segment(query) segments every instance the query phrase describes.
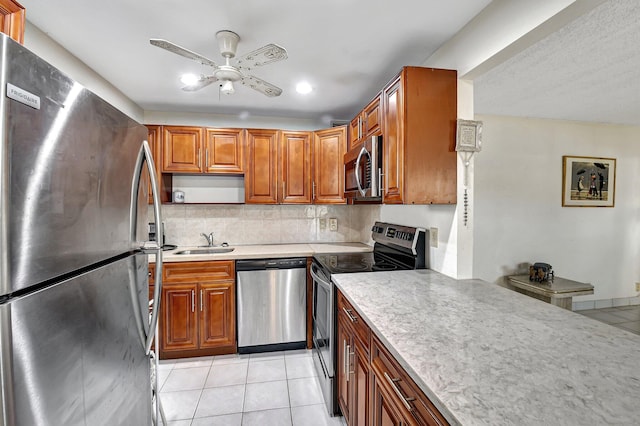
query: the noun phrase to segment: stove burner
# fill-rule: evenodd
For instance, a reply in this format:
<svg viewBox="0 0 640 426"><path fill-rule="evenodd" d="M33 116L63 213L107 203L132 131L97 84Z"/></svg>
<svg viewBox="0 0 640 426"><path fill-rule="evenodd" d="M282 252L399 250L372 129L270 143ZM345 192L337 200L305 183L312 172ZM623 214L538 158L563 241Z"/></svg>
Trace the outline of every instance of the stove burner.
<svg viewBox="0 0 640 426"><path fill-rule="evenodd" d="M381 264L376 264L372 266L372 270L377 271L390 271L398 269L399 268L395 265L387 263L379 263Z"/></svg>
<svg viewBox="0 0 640 426"><path fill-rule="evenodd" d="M365 271L369 269L368 265L363 263L363 264L340 263L338 263L334 268L333 266L333 270L338 273L343 272L356 272Z"/></svg>

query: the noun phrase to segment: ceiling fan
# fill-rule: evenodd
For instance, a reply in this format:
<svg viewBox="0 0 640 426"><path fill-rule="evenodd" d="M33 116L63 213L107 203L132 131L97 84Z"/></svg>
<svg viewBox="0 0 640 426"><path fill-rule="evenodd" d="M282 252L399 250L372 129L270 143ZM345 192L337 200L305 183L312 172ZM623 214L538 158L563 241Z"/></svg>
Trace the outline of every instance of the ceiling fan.
<svg viewBox="0 0 640 426"><path fill-rule="evenodd" d="M238 82L264 94L269 97L277 97L282 93L282 89L257 77L245 73L255 68L274 62L286 59L288 54L284 48L275 44L268 44L242 56L235 58L237 46L240 38L236 33L226 30L216 32L220 51L225 60L225 65L218 65L213 61L201 55L163 39L150 39L151 44L187 58L194 60L204 65L213 67L213 75L201 75L194 84L188 84L181 89L187 91L196 91L219 80L222 93L231 94L235 92L233 84ZM231 65L230 60L234 58L235 65Z"/></svg>

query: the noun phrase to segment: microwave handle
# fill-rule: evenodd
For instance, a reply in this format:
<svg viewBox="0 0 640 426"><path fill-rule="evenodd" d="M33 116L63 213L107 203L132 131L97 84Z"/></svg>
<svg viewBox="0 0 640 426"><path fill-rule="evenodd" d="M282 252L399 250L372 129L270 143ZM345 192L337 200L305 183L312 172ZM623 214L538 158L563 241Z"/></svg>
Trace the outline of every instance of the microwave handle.
<svg viewBox="0 0 640 426"><path fill-rule="evenodd" d="M382 173L382 169L380 168L378 171L378 176L379 174L378 180L378 184L379 190L378 194L380 197L383 193L383 187L384 187L383 183L383 179L384 173Z"/></svg>
<svg viewBox="0 0 640 426"><path fill-rule="evenodd" d="M364 190L360 181L359 173L360 169L360 163L363 155L368 153L365 147L363 147L358 155L355 166L355 172L356 182L358 189L362 196L366 196L366 191Z"/></svg>

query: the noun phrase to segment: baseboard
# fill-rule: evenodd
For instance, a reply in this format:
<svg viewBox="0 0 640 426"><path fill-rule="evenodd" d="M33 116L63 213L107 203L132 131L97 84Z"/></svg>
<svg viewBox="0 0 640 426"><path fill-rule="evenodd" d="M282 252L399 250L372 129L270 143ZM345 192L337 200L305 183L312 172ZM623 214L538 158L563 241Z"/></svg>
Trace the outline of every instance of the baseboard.
<svg viewBox="0 0 640 426"><path fill-rule="evenodd" d="M629 297L619 298L605 299L586 301L574 301L572 304L573 311L587 310L592 309L596 309L627 306L632 305L640 305L640 295L635 297Z"/></svg>

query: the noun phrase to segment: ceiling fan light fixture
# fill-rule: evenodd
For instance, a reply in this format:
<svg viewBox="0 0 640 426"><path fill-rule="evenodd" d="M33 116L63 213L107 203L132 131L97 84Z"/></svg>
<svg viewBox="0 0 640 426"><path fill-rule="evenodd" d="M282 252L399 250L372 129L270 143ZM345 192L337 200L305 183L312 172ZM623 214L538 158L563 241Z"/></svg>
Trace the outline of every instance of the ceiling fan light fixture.
<svg viewBox="0 0 640 426"><path fill-rule="evenodd" d="M297 93L304 95L311 93L313 89L310 83L306 82L300 82L296 85L296 89Z"/></svg>
<svg viewBox="0 0 640 426"><path fill-rule="evenodd" d="M184 84L188 86L192 86L196 84L200 80L200 76L194 75L196 74L192 74L186 73L188 74L183 74L180 79L180 81Z"/></svg>
<svg viewBox="0 0 640 426"><path fill-rule="evenodd" d="M221 87L221 92L228 95L233 94L235 91L232 81L228 80L223 83Z"/></svg>

